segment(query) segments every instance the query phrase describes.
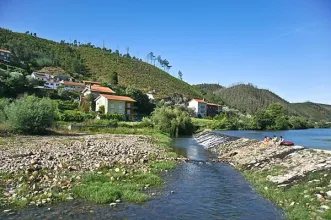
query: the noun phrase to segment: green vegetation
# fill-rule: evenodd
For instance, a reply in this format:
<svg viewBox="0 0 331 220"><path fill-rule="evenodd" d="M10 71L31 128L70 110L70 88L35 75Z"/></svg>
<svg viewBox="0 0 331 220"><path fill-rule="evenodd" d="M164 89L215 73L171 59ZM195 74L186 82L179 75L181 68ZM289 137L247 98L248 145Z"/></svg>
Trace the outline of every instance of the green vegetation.
<svg viewBox="0 0 331 220"><path fill-rule="evenodd" d="M38 85L41 83L37 80L33 79L29 76L27 76L27 73L22 71L23 72L10 72L0 68L0 97L16 98L17 95L25 92L30 93L34 91L34 86Z"/></svg>
<svg viewBox="0 0 331 220"><path fill-rule="evenodd" d="M293 185L284 187L279 187L271 182L267 181L267 176L281 174L283 171L282 167L275 167L271 170L265 171L247 170L242 172L247 180L251 182L256 187L257 191L273 202L275 203L285 210L288 218L292 220L319 219L331 219L331 209L326 210L320 207L324 205L331 206L330 200L320 199L315 194L320 194L324 195L326 191L330 190L329 185L331 180L330 171L312 173L303 179Z"/></svg>
<svg viewBox="0 0 331 220"><path fill-rule="evenodd" d="M281 104L287 111L289 115L299 116L309 120L320 121L322 120L331 121L331 105L326 105L308 102L304 103L290 103L268 90L264 89L260 89L256 87L251 84L240 84L225 88L216 84L202 84L193 86L201 90L204 95L208 100L218 103L223 103L228 106L235 108L244 113L250 114L254 114L258 111L266 108L271 104L276 102Z"/></svg>
<svg viewBox="0 0 331 220"><path fill-rule="evenodd" d="M118 50L114 52L110 49L96 47L90 43L82 44L75 40L73 44L62 41L59 43L26 34L13 32L12 31L0 28L0 48L7 49L13 53L13 57L12 64L27 70L29 72L40 69L44 67L59 67L67 73L77 79L86 79L97 80L110 83L116 86L116 81L123 86L132 86L138 88L145 88L149 90L156 89L158 97L163 97L168 96L176 92L182 94L188 97L199 96L201 95L199 91L183 81L170 75L161 69L129 55L128 53L121 55ZM163 67L170 66L168 61ZM163 64L166 61L161 59Z"/></svg>
<svg viewBox="0 0 331 220"><path fill-rule="evenodd" d="M172 136L184 135L188 135L192 134L193 130L193 125L191 121L191 119L188 112L181 109L178 107L162 106L157 108L156 108L154 112L152 113L151 120L155 128L160 131L171 135Z"/></svg>
<svg viewBox="0 0 331 220"><path fill-rule="evenodd" d="M30 134L42 134L46 132L48 128L52 126L54 120L55 114L56 109L54 104L51 100L46 98L40 99L34 96L26 96L23 98L15 101L10 104L3 109L7 119L5 123L8 123L10 130L14 132Z"/></svg>
<svg viewBox="0 0 331 220"><path fill-rule="evenodd" d="M107 203L114 202L118 199L128 202L140 203L145 201L150 197L142 191L147 188L160 186L164 182L159 175L161 172L175 168L175 162L171 161L153 161L147 164L150 172L146 173L127 167L114 167L111 169L103 169L102 172L96 173L90 173L84 174L82 183L74 187L73 191L76 196L80 198L98 203Z"/></svg>
<svg viewBox="0 0 331 220"><path fill-rule="evenodd" d="M231 130L277 130L298 129L302 129L311 128L315 125L305 119L301 117L295 116L290 116L284 107L279 103L272 103L266 109L257 111L253 117L248 117L244 115L240 114L235 114L230 112L217 115L212 120L206 119L194 119L193 122L194 126L199 130L206 128L210 129Z"/></svg>

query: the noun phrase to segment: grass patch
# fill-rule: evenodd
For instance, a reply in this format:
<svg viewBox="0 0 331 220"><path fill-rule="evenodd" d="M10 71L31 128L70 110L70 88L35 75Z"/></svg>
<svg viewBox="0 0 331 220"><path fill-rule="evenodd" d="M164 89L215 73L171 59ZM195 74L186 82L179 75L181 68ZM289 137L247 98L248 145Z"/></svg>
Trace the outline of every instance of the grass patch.
<svg viewBox="0 0 331 220"><path fill-rule="evenodd" d="M152 167L152 172L155 173L159 173L166 170L174 169L176 167L176 163L173 161L156 161L158 162L154 162L150 164L151 169Z"/></svg>
<svg viewBox="0 0 331 220"><path fill-rule="evenodd" d="M243 171L245 178L251 182L259 193L285 210L288 219L298 220L301 219L330 219L331 214L331 210L323 210L322 205L328 205L331 209L331 202L327 200L317 198L316 193L326 197L325 193L331 189L330 183L331 179L331 171L310 173L309 175L293 185L285 187L277 187L277 185L272 183L267 180L267 175L277 175L284 172L282 167L276 167L268 171L263 171L249 170Z"/></svg>
<svg viewBox="0 0 331 220"><path fill-rule="evenodd" d="M108 203L113 202L120 198L121 198L121 192L117 187L112 185L111 183L105 182L106 183L98 182L88 182L90 183L86 184L79 185L73 188L73 191L75 195L76 195L80 198L98 203Z"/></svg>
<svg viewBox="0 0 331 220"><path fill-rule="evenodd" d="M142 192L145 186L151 187L160 186L163 182L160 176L152 173L145 173L133 171L132 170L125 172L115 172L113 169L108 172L103 174L88 173L90 174L84 174L82 184L78 185L73 188L73 192L76 197L86 200L91 201L98 203L107 203L114 202L119 199L129 202L133 202L138 203L146 201L150 197Z"/></svg>

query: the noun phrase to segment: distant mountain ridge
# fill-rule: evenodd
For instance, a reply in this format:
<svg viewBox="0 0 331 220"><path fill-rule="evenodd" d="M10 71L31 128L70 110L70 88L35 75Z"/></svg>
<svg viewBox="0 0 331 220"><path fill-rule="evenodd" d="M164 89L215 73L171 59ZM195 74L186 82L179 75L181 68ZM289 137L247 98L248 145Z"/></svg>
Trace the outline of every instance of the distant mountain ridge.
<svg viewBox="0 0 331 220"><path fill-rule="evenodd" d="M331 121L331 105L308 102L302 103L290 103L269 90L265 89L261 89L251 84L240 84L232 86L227 88L216 84L200 84L194 85L196 88L200 88L203 93L209 96L213 95L222 100L224 104L237 109L244 113L253 114L260 109L265 108L274 102L278 102L285 106L289 113L295 115L301 116L313 120L318 121L322 120Z"/></svg>

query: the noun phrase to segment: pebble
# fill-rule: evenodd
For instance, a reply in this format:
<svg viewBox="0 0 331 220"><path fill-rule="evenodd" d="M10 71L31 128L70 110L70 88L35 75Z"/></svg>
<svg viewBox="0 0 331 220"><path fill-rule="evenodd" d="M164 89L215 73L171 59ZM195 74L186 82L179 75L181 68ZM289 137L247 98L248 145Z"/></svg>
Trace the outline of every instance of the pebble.
<svg viewBox="0 0 331 220"><path fill-rule="evenodd" d="M324 198L323 197L321 194L315 194L318 200L319 198L319 200Z"/></svg>
<svg viewBox="0 0 331 220"><path fill-rule="evenodd" d="M320 208L327 210L331 209L330 208L330 207L326 205L322 205Z"/></svg>
<svg viewBox="0 0 331 220"><path fill-rule="evenodd" d="M326 192L327 197L330 198L331 198L331 191L327 191L329 192Z"/></svg>
<svg viewBox="0 0 331 220"><path fill-rule="evenodd" d="M69 200L73 200L74 198L73 197L69 195L66 199Z"/></svg>
<svg viewBox="0 0 331 220"><path fill-rule="evenodd" d="M118 199L114 202L119 203L121 203L121 201L122 200Z"/></svg>
<svg viewBox="0 0 331 220"><path fill-rule="evenodd" d="M5 213L11 212L10 211L12 210L10 209L6 210L2 211Z"/></svg>
<svg viewBox="0 0 331 220"><path fill-rule="evenodd" d="M113 207L117 205L117 203L110 203L110 206Z"/></svg>

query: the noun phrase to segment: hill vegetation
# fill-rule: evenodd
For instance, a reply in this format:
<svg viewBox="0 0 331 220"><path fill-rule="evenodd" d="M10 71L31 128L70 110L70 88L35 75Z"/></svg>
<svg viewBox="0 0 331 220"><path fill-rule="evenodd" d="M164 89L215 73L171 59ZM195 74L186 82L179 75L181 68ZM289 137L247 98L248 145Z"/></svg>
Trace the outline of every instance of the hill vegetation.
<svg viewBox="0 0 331 220"><path fill-rule="evenodd" d="M72 44L64 41L57 42L40 38L35 34L22 33L18 33L5 29L0 28L0 48L10 50L13 54L13 64L26 70L30 73L35 70L46 69L56 70L62 68L61 74L68 74L77 79L87 79L98 80L109 83L111 76L115 71L118 75L118 81L119 85L128 86L150 90L155 89L158 97L167 97L175 92L190 97L202 96L200 91L183 81L172 76L159 68L170 69L169 61L163 60L159 57L160 68L134 57L131 57L128 52L123 55L117 50L113 52L111 49L96 47L90 43L86 44L82 44L75 39Z"/></svg>
<svg viewBox="0 0 331 220"><path fill-rule="evenodd" d="M318 121L322 120L331 121L331 106L327 105L309 102L301 103L290 103L272 92L266 89L260 89L255 86L251 84L240 84L236 85L226 88L221 86L217 84L200 84L195 86L196 88L200 88L204 94L209 96L213 95L222 101L224 104L237 109L244 113L255 114L258 110L265 109L271 104L276 102L281 104L287 110L289 114L304 117L311 120Z"/></svg>

